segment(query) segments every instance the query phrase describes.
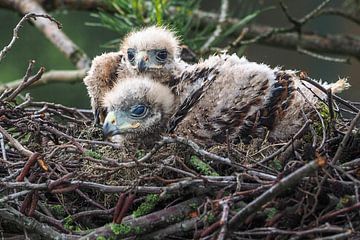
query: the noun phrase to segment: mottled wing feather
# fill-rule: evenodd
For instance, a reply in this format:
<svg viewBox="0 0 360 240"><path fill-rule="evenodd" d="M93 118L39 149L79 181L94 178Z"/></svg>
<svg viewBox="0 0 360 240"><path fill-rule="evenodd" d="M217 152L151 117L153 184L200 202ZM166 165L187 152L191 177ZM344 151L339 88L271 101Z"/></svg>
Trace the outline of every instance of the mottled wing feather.
<svg viewBox="0 0 360 240"><path fill-rule="evenodd" d="M185 71L180 77L175 77L174 81L180 83L177 90L178 94L191 86L191 90L188 90L185 98L182 98L181 102L180 102L178 107L173 115L170 119L168 125L167 132L173 132L181 121L183 119L190 113L193 107L203 96L207 89L213 82L215 80L218 73L216 67L210 68L200 68L190 71L192 72Z"/></svg>

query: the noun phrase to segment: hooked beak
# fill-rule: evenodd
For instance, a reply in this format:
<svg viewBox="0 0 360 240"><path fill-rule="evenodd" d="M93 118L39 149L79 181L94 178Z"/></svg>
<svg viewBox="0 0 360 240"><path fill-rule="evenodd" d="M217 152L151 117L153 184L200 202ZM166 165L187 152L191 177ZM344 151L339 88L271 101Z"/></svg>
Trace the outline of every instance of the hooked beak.
<svg viewBox="0 0 360 240"><path fill-rule="evenodd" d="M147 70L148 69L148 65L149 57L146 51L142 51L138 52L138 67L137 65L139 72L143 72Z"/></svg>
<svg viewBox="0 0 360 240"><path fill-rule="evenodd" d="M140 124L141 123L137 122L131 123L126 120L126 118L122 112L112 111L107 114L107 115L104 121L103 128L103 132L105 139L107 139L113 136L122 134L127 132L131 129L139 128Z"/></svg>

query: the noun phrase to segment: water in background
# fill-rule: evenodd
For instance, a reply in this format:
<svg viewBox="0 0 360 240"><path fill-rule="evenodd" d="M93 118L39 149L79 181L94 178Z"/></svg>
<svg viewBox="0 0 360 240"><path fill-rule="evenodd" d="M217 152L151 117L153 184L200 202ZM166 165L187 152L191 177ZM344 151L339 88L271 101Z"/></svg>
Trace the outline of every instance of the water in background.
<svg viewBox="0 0 360 240"><path fill-rule="evenodd" d="M353 100L359 100L358 91L360 84L360 61L351 58L352 65L328 62L303 55L293 51L258 45L252 45L246 49L245 54L249 60L266 63L272 66L282 66L288 69L297 69L306 71L312 77L330 82L336 81L340 77L349 77L352 88L342 95ZM0 63L0 82L21 78L24 74L30 59L36 59L37 67L45 66L47 70L74 69L73 65L35 28L26 23L20 31L20 36L14 47ZM96 20L83 12L61 12L52 13L63 25L63 31L92 58L97 55L111 49L103 49L100 45L116 38L117 34L106 29L86 26L83 22L95 22ZM52 84L36 87L29 91L35 100L61 103L70 106L89 108L89 100L84 85L80 82L75 84ZM360 35L359 27L338 17L329 16L320 18L306 26L306 29L315 29L321 33L348 33ZM21 17L12 11L0 10L0 48L8 44L12 35L12 30ZM255 21L273 26L289 26L286 19L279 10L266 12ZM302 16L319 4L321 0L308 0L306 1L288 1L290 11L295 9L294 15L298 17ZM241 17L243 5L239 4L239 0L231 0L233 7L229 8L236 17L238 11ZM206 8L218 12L219 1L206 1ZM266 5L276 5L277 1L266 1Z"/></svg>

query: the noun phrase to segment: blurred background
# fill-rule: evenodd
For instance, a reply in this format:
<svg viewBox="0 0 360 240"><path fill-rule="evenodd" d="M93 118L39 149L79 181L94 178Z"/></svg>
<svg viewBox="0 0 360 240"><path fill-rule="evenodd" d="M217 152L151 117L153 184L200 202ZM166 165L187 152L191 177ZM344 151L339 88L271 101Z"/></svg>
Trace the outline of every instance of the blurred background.
<svg viewBox="0 0 360 240"><path fill-rule="evenodd" d="M359 59L350 59L350 64L326 61L298 53L293 50L286 50L282 48L271 47L258 44L253 44L239 50L239 54L244 54L250 61L262 62L273 66L281 66L287 69L296 69L306 71L311 77L334 83L339 77L348 77L352 86L350 90L346 91L342 96L352 100L360 100L358 92L360 85L360 64ZM0 63L0 83L9 82L23 77L30 59L36 60L36 67L44 66L48 70L65 70L75 69L74 65L51 43L35 28L25 23L19 34L19 38L12 49ZM62 23L64 32L91 58L104 52L117 50L114 48L109 48L115 40L121 38L125 32L132 28L131 23L126 29L114 29L114 24L120 24L123 19L110 23L106 23L112 18L112 14L100 14L96 12L82 11L74 11L69 9L61 8L50 12L54 17ZM80 80L73 84L67 84L57 83L33 87L29 91L34 99L38 101L46 101L60 103L65 105L86 108L90 107L89 100L84 85ZM278 1L269 0L265 1L245 0L231 0L228 15L241 19L260 9L265 9L270 6L274 6L274 9L263 11L251 20L252 22L275 27L287 27L291 25L280 8ZM350 34L360 38L360 30L359 25L338 16L320 16L305 25L304 30L324 34ZM11 38L13 29L22 16L12 10L0 9L0 49L7 45ZM307 0L301 1L290 0L285 1L291 15L299 18L310 12L323 1L313 0ZM192 6L208 12L219 13L221 1L213 0L208 0ZM187 31L187 35L183 38L190 48L198 48L196 44L206 41L206 34L210 35L213 30L209 26L208 32L204 31L197 43L185 40L191 31L197 31L196 27L189 31L183 29L179 32ZM344 7L344 0L334 0L328 5L335 8ZM226 40L220 42L218 47L226 46ZM212 51L205 53L204 57Z"/></svg>

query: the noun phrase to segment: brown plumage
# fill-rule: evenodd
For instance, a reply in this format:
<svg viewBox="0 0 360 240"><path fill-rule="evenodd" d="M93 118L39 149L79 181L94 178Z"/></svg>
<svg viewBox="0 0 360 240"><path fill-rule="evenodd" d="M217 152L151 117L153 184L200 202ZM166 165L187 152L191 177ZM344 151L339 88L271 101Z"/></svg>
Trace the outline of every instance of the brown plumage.
<svg viewBox="0 0 360 240"><path fill-rule="evenodd" d="M157 81L161 82L169 86L173 85L172 81L175 75L177 78L187 64L179 59L179 41L173 32L163 27L153 26L129 33L124 39L120 47L120 52L115 52L105 53L94 58L90 69L84 81L91 99L91 104L95 117L95 123L102 122L106 114L106 110L102 104L101 100L105 94L110 91L116 82L132 76L141 76L148 75Z"/></svg>
<svg viewBox="0 0 360 240"><path fill-rule="evenodd" d="M297 90L298 87L310 102L315 103L319 100L314 94L303 85L296 72L290 70L272 69L266 65L247 61L245 58L239 58L235 55L225 55L214 56L202 62L188 67L177 80L179 82L174 93L176 107L169 119L169 114L163 115L162 122L168 122L167 130L199 141L207 145L211 145L217 142L224 142L227 137L233 142L241 140L247 141L254 137L264 137L269 131L268 138L274 140L288 139L303 125L303 119L301 115L301 108L306 112L313 110ZM146 129L151 128L151 114L145 114L142 118L135 121L143 127L132 132L143 136L136 141L141 141L144 136L152 136L151 131L147 131L146 134L139 134ZM346 81L342 80L332 85L323 84L327 87L337 91L345 89L348 85ZM152 103L145 101L147 93L143 92L137 99L136 105L142 104L146 105L148 109L152 109ZM116 130L116 123L106 121L104 127L104 134L113 135L107 130L110 126ZM116 101L106 105L110 108L116 116ZM321 97L326 97L318 89L312 89ZM121 85L112 90L111 94L115 96ZM123 129L115 134L128 135ZM141 85L142 81L138 80L136 85ZM159 131L153 133L158 136ZM163 127L162 132L167 131Z"/></svg>

